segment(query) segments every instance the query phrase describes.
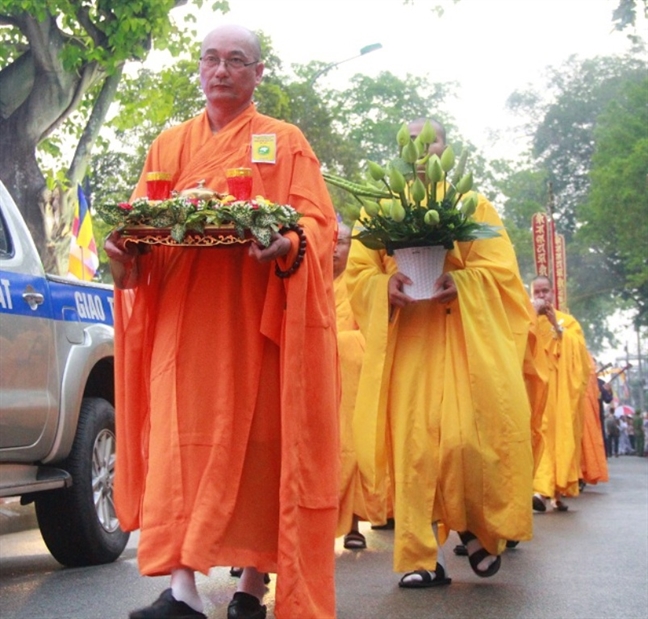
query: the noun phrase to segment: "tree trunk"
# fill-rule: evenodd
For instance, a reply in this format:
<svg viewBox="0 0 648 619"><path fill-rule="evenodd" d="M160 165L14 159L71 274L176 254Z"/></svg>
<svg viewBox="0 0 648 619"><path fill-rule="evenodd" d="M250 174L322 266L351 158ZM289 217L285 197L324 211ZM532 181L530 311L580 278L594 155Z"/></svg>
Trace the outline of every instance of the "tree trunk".
<svg viewBox="0 0 648 619"><path fill-rule="evenodd" d="M45 262L47 239L44 222L44 215L49 197L46 193L46 183L35 156L35 146L22 140L20 135L10 123L0 123L0 130L3 136L3 143L0 152L0 177L15 201L25 220L34 241L41 254L41 259Z"/></svg>

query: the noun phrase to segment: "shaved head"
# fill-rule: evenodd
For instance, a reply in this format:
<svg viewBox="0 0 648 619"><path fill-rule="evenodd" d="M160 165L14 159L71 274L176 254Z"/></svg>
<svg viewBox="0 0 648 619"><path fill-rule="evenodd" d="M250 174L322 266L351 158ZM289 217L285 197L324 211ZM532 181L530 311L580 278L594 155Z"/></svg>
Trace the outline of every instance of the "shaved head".
<svg viewBox="0 0 648 619"><path fill-rule="evenodd" d="M232 24L230 25L226 24L218 27L209 32L204 38L201 49L201 55L204 55L206 51L212 48L212 41L217 40L223 36L230 40L234 39L240 42L245 47L241 51L245 52L253 56L258 61L261 56L261 47L259 37L252 31L242 26Z"/></svg>

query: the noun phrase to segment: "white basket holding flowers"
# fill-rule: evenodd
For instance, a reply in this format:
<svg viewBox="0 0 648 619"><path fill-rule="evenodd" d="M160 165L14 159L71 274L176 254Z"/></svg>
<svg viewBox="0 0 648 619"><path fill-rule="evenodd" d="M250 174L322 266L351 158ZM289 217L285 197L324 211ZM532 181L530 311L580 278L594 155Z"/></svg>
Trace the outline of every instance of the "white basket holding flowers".
<svg viewBox="0 0 648 619"><path fill-rule="evenodd" d="M384 166L368 161L368 180L361 183L352 182L338 176L325 173L326 181L351 193L357 199L358 229L352 237L371 249L383 250L396 258L400 271L421 285L407 290L408 295L418 299L429 298L432 293L432 284L441 274L446 252L454 247L454 243L499 237L499 227L477 221L473 218L478 202L478 195L474 190L472 173L464 171L468 153L464 151L457 162L452 147L448 145L440 156L429 153L429 146L436 141L436 131L430 122L426 121L419 135L412 140L407 124L403 124L396 135L401 154ZM418 277L413 270L416 258L421 258L427 272Z"/></svg>

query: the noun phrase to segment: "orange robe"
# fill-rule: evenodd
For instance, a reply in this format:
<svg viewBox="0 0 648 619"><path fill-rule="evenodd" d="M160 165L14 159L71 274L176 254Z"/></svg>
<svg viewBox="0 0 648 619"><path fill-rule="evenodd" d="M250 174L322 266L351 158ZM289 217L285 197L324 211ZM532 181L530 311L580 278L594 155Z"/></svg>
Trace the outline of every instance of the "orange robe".
<svg viewBox="0 0 648 619"><path fill-rule="evenodd" d="M201 179L212 190L226 193L225 169L242 166L253 169L253 194L297 208L309 245L300 270L286 280L275 276L273 263L260 264L248 255L248 245L224 248L188 248L155 247L140 259L140 284L132 291L116 291L116 369L117 452L115 496L120 521L127 530L141 529L138 557L142 574L161 575L180 565L207 573L213 565L246 565L277 574L276 615L278 619L322 619L335 617L334 574L334 544L339 487L338 372L331 254L336 226L335 214L314 153L297 127L260 115L253 105L215 135L211 131L206 113L162 133L152 145L134 196L145 195L145 174L150 171L170 172L175 191L194 187ZM276 135L276 163L251 163L252 135ZM292 249L281 266L291 265L298 248L297 234L291 232Z"/></svg>
<svg viewBox="0 0 648 619"><path fill-rule="evenodd" d="M549 390L542 423L543 451L534 476L534 492L553 497L556 491L568 496L577 496L580 470L581 441L583 430L582 401L590 372L590 359L580 325L572 316L556 310L556 316L563 329L562 338L557 337L549 320L543 315L538 316L537 323L538 338L546 352L549 368Z"/></svg>
<svg viewBox="0 0 648 619"><path fill-rule="evenodd" d="M583 432L581 446L581 478L587 483L592 485L609 480L607 462L600 417L600 390L594 361L591 359L590 374L583 402Z"/></svg>
<svg viewBox="0 0 648 619"><path fill-rule="evenodd" d="M334 280L336 305L337 331L341 378L340 433L341 465L340 490L340 503L338 519L337 535L342 536L350 531L354 514L363 520L367 519L353 436L353 421L358 383L362 366L365 344L364 339L354 318L349 301L346 283L346 276L344 272Z"/></svg>

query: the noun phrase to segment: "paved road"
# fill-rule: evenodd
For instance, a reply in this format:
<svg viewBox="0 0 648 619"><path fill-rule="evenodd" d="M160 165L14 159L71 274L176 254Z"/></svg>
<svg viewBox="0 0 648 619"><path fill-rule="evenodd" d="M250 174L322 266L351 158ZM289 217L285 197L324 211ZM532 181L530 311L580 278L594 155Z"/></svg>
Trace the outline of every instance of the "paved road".
<svg viewBox="0 0 648 619"><path fill-rule="evenodd" d="M398 575L391 572L392 532L366 530L369 549L359 552L345 551L339 543L337 551L338 619L541 619L645 619L648 615L648 458L625 456L610 461L610 483L587 488L579 498L571 500L569 512L534 514L535 539L505 553L501 571L491 579L480 579L473 575L465 558L453 556L452 549L458 540L453 533L446 546L452 585L438 589L406 590L397 588ZM36 529L0 535L0 619L124 619L131 609L150 603L167 584L167 578L141 578L138 573L135 557L137 536L133 536L122 558L112 565L81 569L63 569L49 556ZM199 589L208 602L209 619L223 619L236 583L224 568L214 569L209 578L199 576ZM272 582L266 600L272 612L274 587ZM270 611L267 619L275 619Z"/></svg>

